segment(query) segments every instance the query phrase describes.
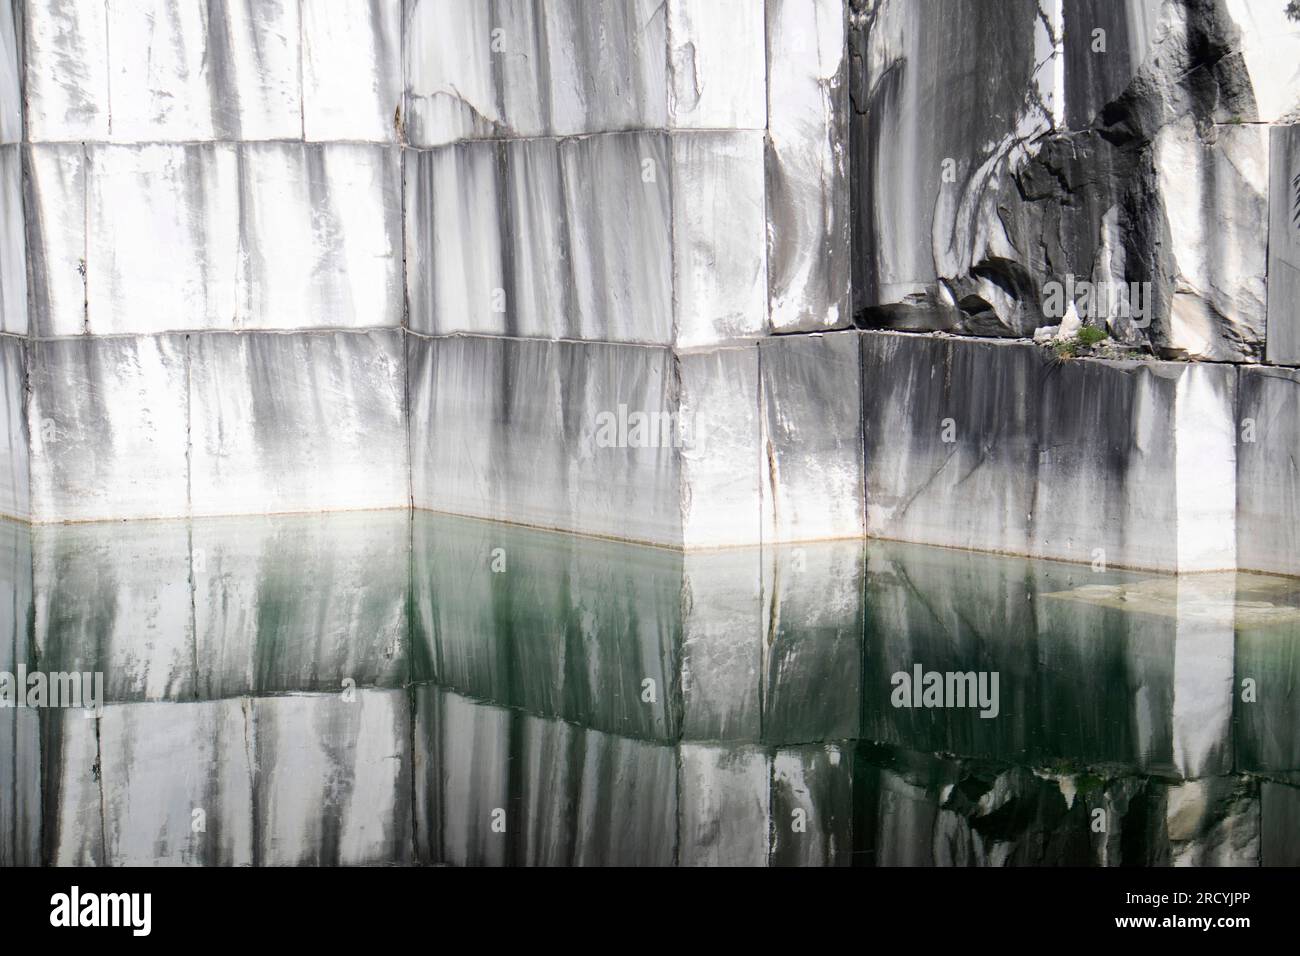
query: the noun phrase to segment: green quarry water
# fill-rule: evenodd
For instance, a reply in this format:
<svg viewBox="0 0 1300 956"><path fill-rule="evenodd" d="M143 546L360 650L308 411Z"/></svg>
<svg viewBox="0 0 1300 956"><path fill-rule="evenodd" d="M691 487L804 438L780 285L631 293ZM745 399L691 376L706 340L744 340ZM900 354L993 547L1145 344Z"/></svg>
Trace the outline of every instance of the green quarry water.
<svg viewBox="0 0 1300 956"><path fill-rule="evenodd" d="M852 541L687 554L423 513L372 513L0 528L0 683L0 863L397 864L1246 865L1300 863L1300 581L1252 575L1162 576L890 543ZM102 688L70 708L27 696L33 675L96 675Z"/></svg>

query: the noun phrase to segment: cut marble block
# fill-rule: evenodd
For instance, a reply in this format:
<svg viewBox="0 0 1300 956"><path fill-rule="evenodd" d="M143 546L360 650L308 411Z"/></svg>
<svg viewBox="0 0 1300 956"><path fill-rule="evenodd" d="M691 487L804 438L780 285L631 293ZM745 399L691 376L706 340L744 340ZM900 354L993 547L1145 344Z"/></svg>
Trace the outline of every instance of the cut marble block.
<svg viewBox="0 0 1300 956"><path fill-rule="evenodd" d="M691 174L678 168L676 151L666 134L640 133L563 142L559 147L564 222L568 224L573 313L568 334L581 338L663 343L674 341L676 298L674 286L678 237L672 218L676 208L675 190L680 177ZM528 287L529 279L520 278L520 293ZM532 216L515 216L521 224ZM552 336L566 332L553 326ZM529 206L540 204L543 192Z"/></svg>
<svg viewBox="0 0 1300 956"><path fill-rule="evenodd" d="M1237 542L1239 566L1245 569L1293 574L1300 570L1300 478L1294 462L1294 450L1300 438L1300 370L1247 365L1239 370L1237 469Z"/></svg>
<svg viewBox="0 0 1300 956"><path fill-rule="evenodd" d="M306 0L301 4L302 28L302 75L303 137L309 141L366 141L397 142L402 122L402 0Z"/></svg>
<svg viewBox="0 0 1300 956"><path fill-rule="evenodd" d="M259 865L368 865L412 861L412 719L406 690L358 690L350 701L341 694L255 698L250 705L255 726L252 759L255 769Z"/></svg>
<svg viewBox="0 0 1300 956"><path fill-rule="evenodd" d="M663 129L667 122L666 21L663 5L647 0L595 5L566 0L541 5L496 1L479 4L449 4L441 0L416 0L408 6L405 41L407 138L412 145L426 147L467 139L569 135L642 128Z"/></svg>
<svg viewBox="0 0 1300 956"><path fill-rule="evenodd" d="M666 0L669 77L669 123L675 128L712 129L764 129L767 117L765 97L766 67L764 0Z"/></svg>
<svg viewBox="0 0 1300 956"><path fill-rule="evenodd" d="M501 212L504 207L500 181L499 145L495 143L465 143L431 151L404 151L405 200L403 217L410 329L427 334L466 329L501 334L506 331L506 311L510 304L506 297Z"/></svg>
<svg viewBox="0 0 1300 956"><path fill-rule="evenodd" d="M668 126L667 75L667 21L664 4L651 0L632 0L624 3L595 5L569 0L544 6L546 86L545 93L550 111L548 131L558 136L575 135L601 130L660 129ZM511 90L514 100L524 91Z"/></svg>
<svg viewBox="0 0 1300 956"><path fill-rule="evenodd" d="M685 548L756 544L761 540L797 540L862 536L861 463L858 432L858 380L855 332L841 336L681 353L655 347L480 337L408 338L413 496L417 508Z"/></svg>
<svg viewBox="0 0 1300 956"><path fill-rule="evenodd" d="M764 334L767 330L767 259L764 248L767 234L764 199L764 147L761 133L704 133L672 136L673 161L672 198L674 341L682 347L704 346Z"/></svg>
<svg viewBox="0 0 1300 956"><path fill-rule="evenodd" d="M29 399L27 425L31 449L32 520L40 521L85 520L182 516L188 512L188 446L191 418L187 413L187 356L184 336L158 336L32 341L29 345Z"/></svg>
<svg viewBox="0 0 1300 956"><path fill-rule="evenodd" d="M45 334L119 334L191 329L395 327L402 323L401 182L397 151L383 146L352 144L255 143L90 147L87 156L88 210L78 218L82 180L77 154L67 147L33 146L33 199L37 213L27 229L32 238L37 330Z"/></svg>
<svg viewBox="0 0 1300 956"><path fill-rule="evenodd" d="M25 223L23 210L22 165L21 147L17 145L0 145L0 333L12 333L24 335L28 332L27 270Z"/></svg>
<svg viewBox="0 0 1300 956"><path fill-rule="evenodd" d="M568 823L575 793L579 787L574 757L575 749L584 735L582 728L560 721L525 715L519 722L512 740L512 764L516 769L516 796L519 816L515 826L516 834L514 863L527 866L559 866L567 862L570 836Z"/></svg>
<svg viewBox="0 0 1300 956"><path fill-rule="evenodd" d="M430 334L458 332L701 346L762 335L767 330L763 139L758 132L638 132L570 139L464 143L406 154L405 234L411 329Z"/></svg>
<svg viewBox="0 0 1300 956"><path fill-rule="evenodd" d="M890 333L867 333L862 336L867 529L869 535L924 543L1161 570L1198 571L1235 568L1236 369L1224 365L1147 362L1052 361L1038 346ZM1088 501L1101 502L1097 511L1079 507Z"/></svg>
<svg viewBox="0 0 1300 956"><path fill-rule="evenodd" d="M303 136L303 115L300 4L289 0L108 0L106 29L99 42L107 47L108 85L96 107L107 113L108 137L121 142L288 139ZM82 9L89 4L70 4L81 22L97 20L101 16ZM53 65L33 58L28 73ZM38 22L47 15L39 3L32 13ZM101 92L93 86L85 91L92 96Z"/></svg>
<svg viewBox="0 0 1300 956"><path fill-rule="evenodd" d="M670 551L417 512L414 516L411 587L413 680L430 680L469 696L632 738L673 741L679 733L679 646L684 581L681 556Z"/></svg>
<svg viewBox="0 0 1300 956"><path fill-rule="evenodd" d="M88 162L85 145L78 144L42 144L25 146L26 240L30 313L29 324L32 333L41 337L82 334L87 329L87 258L86 198Z"/></svg>
<svg viewBox="0 0 1300 956"><path fill-rule="evenodd" d="M407 507L409 500L404 408L402 332L396 331L215 334L192 335L189 342L189 424L190 501L194 515L263 513Z"/></svg>
<svg viewBox="0 0 1300 956"><path fill-rule="evenodd" d="M781 866L846 866L851 864L853 847L852 827L854 807L853 801L852 748L830 743L823 746L778 750L772 759L772 816L773 832L771 864Z"/></svg>
<svg viewBox="0 0 1300 956"><path fill-rule="evenodd" d="M407 7L405 39L406 135L412 146L431 147L467 139L567 136L635 129L764 129L766 121L763 0L636 0L615 4L591 4L576 0L557 0L544 6L512 2L450 4L442 0L416 0Z"/></svg>
<svg viewBox="0 0 1300 956"><path fill-rule="evenodd" d="M104 3L70 3L65 0L32 0L23 4L26 29L25 92L30 140L34 142L56 141L183 142L223 140L299 139L304 135L303 61L300 4L291 0L110 0ZM308 41L326 42L316 17L307 33ZM313 84L312 94L329 93Z"/></svg>
<svg viewBox="0 0 1300 956"><path fill-rule="evenodd" d="M0 443L0 516L25 520L31 517L30 482L30 446L24 405L27 385L26 361L27 347L23 340L15 336L3 335L0 339L0 399L3 403L3 413L0 417L0 425L3 429L3 439Z"/></svg>
<svg viewBox="0 0 1300 956"><path fill-rule="evenodd" d="M412 495L415 507L638 541L682 543L683 465L676 441L678 383L671 352L657 348L477 337L431 339L411 334L408 339ZM644 417L645 423L635 434L630 429Z"/></svg>
<svg viewBox="0 0 1300 956"><path fill-rule="evenodd" d="M569 831L573 844L571 862L580 866L611 865L668 866L674 862L678 845L677 749L586 730L583 739L580 789L577 798L576 822Z"/></svg>
<svg viewBox="0 0 1300 956"><path fill-rule="evenodd" d="M774 331L811 331L848 326L852 321L849 308L850 228L847 120L849 108L845 0L768 0L766 8L768 127L766 150L769 294L771 323Z"/></svg>
<svg viewBox="0 0 1300 956"><path fill-rule="evenodd" d="M196 655L191 569L190 528L182 521L137 523L86 523L64 526L38 526L32 530L36 646L44 667L53 671L102 673L104 699L98 703L193 699L197 695L203 667Z"/></svg>
<svg viewBox="0 0 1300 956"><path fill-rule="evenodd" d="M237 314L239 159L238 148L225 144L193 145L98 146L88 148L84 321L87 330L100 334L229 327ZM52 317L53 332L66 335L82 331L68 307ZM71 296L63 296L65 307L76 305Z"/></svg>
<svg viewBox="0 0 1300 956"><path fill-rule="evenodd" d="M409 504L401 331L216 334L146 337L84 337L30 343L30 404L26 414L32 461L32 517L38 521L79 520L405 507Z"/></svg>
<svg viewBox="0 0 1300 956"><path fill-rule="evenodd" d="M396 149L350 144L308 145L277 143L240 146L240 226L235 326L246 328L313 328L398 327L402 322L401 172ZM218 321L218 327L230 327L229 321Z"/></svg>
<svg viewBox="0 0 1300 956"><path fill-rule="evenodd" d="M24 0L25 60L24 92L28 138L31 142L105 140L110 136L108 100L109 82L108 3L70 3L65 0Z"/></svg>
<svg viewBox="0 0 1300 956"><path fill-rule="evenodd" d="M773 761L768 753L758 748L687 744L679 748L679 864L685 866L763 866L768 864L770 847L768 837L771 820L770 785Z"/></svg>
<svg viewBox="0 0 1300 956"><path fill-rule="evenodd" d="M399 687L407 678L407 614L405 605L408 588L410 517L404 509L380 512L221 518L195 521L190 532L197 694L203 698L299 691L342 691L347 687Z"/></svg>
<svg viewBox="0 0 1300 956"><path fill-rule="evenodd" d="M676 414L686 437L680 441L681 495L681 544L686 548L758 543L761 539L760 515L764 452L757 406L759 391L759 355L756 347L684 353L677 357L678 386Z"/></svg>
<svg viewBox="0 0 1300 956"><path fill-rule="evenodd" d="M535 5L494 2L467 4L437 0L411 0L406 5L404 30L405 130L409 144L421 147L450 143L461 139L494 137L512 132L516 135L539 135L544 131L535 107L519 106L517 117L505 115L504 102L514 105L531 90L539 90L536 71L541 65L535 42L540 33L534 19ZM519 84L509 95L502 89L508 78Z"/></svg>
<svg viewBox="0 0 1300 956"><path fill-rule="evenodd" d="M11 2L0 4L0 144L17 143L23 141L23 114L21 75L22 9Z"/></svg>
<svg viewBox="0 0 1300 956"><path fill-rule="evenodd" d="M1271 363L1300 364L1300 125L1273 127L1270 132L1269 187L1267 359Z"/></svg>
<svg viewBox="0 0 1300 956"><path fill-rule="evenodd" d="M774 337L759 342L763 459L761 480L765 542L860 537L865 533L859 335L853 331L823 335Z"/></svg>

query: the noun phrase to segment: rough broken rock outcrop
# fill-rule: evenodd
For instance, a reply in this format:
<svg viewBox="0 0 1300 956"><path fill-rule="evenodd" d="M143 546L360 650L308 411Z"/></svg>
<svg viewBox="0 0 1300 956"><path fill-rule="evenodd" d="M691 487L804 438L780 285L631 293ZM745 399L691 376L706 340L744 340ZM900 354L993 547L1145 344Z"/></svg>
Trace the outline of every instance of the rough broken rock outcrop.
<svg viewBox="0 0 1300 956"><path fill-rule="evenodd" d="M855 314L866 325L949 330L980 335L1028 336L1041 326L1075 328L1084 321L1106 328L1115 340L1171 358L1261 359L1265 340L1269 191L1269 128L1300 112L1300 77L1286 67L1300 52L1300 24L1288 23L1282 5L1234 0L1010 0L995 7L968 0L855 0L852 13ZM1064 302L1051 300L1054 282L1064 291ZM1295 323L1293 311L1274 322Z"/></svg>

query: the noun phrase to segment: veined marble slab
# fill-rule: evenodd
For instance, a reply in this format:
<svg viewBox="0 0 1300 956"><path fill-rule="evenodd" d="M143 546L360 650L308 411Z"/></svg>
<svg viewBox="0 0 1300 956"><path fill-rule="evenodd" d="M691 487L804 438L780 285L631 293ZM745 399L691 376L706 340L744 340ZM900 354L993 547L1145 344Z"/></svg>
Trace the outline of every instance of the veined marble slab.
<svg viewBox="0 0 1300 956"><path fill-rule="evenodd" d="M865 333L862 338L868 535L917 542L1161 570L1198 571L1236 568L1236 370L1230 366L1192 363L1055 361L1034 345L888 333Z"/></svg>
<svg viewBox="0 0 1300 956"><path fill-rule="evenodd" d="M408 507L409 501L404 408L402 333L391 330L370 332L214 333L189 336L188 369L189 498L194 515L244 514Z"/></svg>
<svg viewBox="0 0 1300 956"><path fill-rule="evenodd" d="M187 344L184 336L82 338L29 343L29 396L26 427L31 445L31 513L35 521L94 520L183 516L189 512L187 449L191 424L187 395Z"/></svg>

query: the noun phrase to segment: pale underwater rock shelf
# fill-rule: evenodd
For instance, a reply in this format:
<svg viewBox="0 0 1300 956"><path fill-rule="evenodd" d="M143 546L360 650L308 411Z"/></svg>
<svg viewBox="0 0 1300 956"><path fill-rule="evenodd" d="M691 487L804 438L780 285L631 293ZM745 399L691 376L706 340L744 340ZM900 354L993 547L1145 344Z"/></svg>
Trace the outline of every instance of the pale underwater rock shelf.
<svg viewBox="0 0 1300 956"><path fill-rule="evenodd" d="M1300 231L1295 220L1300 28L1265 0L1007 0L666 0L444 3L421 0L256 2L3 0L0 12L0 513L36 523L414 507L686 550L870 536L1168 572L1248 568L1300 575L1296 440ZM1131 358L1058 361L1028 339L1045 326L1070 335L1087 316L1046 291L1085 284L1121 291L1145 315L1099 322Z"/></svg>

